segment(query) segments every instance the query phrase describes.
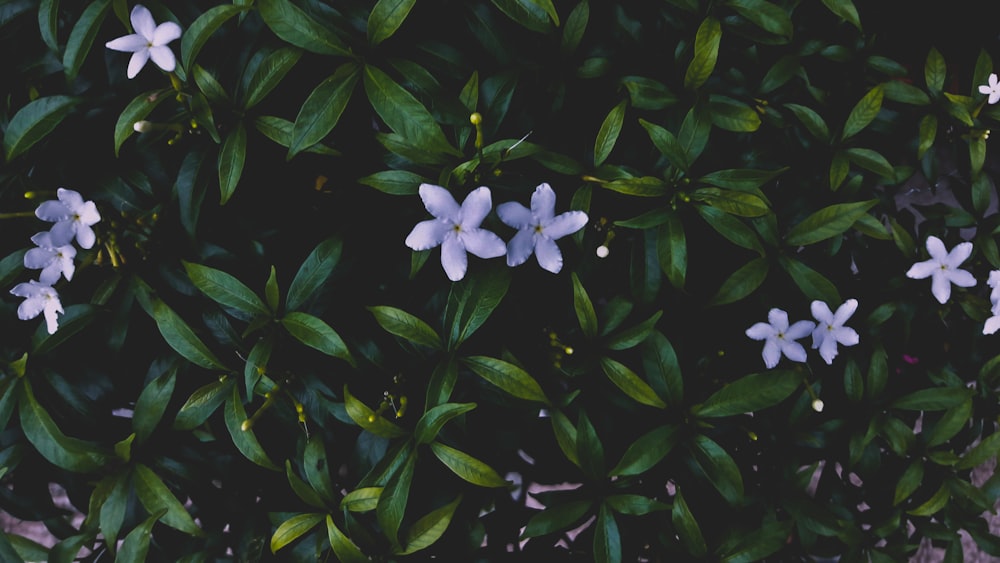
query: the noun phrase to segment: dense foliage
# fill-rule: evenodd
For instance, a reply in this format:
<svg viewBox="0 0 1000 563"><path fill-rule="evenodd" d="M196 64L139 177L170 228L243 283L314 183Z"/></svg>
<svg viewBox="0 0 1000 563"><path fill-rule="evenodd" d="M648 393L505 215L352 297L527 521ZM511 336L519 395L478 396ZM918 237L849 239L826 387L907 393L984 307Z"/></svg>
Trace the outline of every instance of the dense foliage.
<svg viewBox="0 0 1000 563"><path fill-rule="evenodd" d="M969 473L999 452L1000 334L989 334L1000 316L1000 225L988 137L1000 114L992 58L1000 46L987 18L967 2L624 0L147 1L148 13L125 1L0 0L3 161L0 170L0 288L0 509L21 520L43 522L57 542L51 550L15 533L0 534L0 561L125 561L614 561L905 560L926 539L961 561L960 529L998 558L1000 545L981 516L1000 498L1000 476L973 485ZM53 504L49 484L63 488L83 522Z"/></svg>

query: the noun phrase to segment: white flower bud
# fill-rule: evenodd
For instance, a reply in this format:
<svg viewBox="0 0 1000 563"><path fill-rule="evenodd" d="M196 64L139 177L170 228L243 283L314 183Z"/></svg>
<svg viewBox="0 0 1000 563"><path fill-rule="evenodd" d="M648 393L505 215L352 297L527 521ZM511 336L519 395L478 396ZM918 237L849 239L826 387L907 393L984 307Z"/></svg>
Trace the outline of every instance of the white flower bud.
<svg viewBox="0 0 1000 563"><path fill-rule="evenodd" d="M606 258L610 252L608 247L604 245L600 245L596 250L596 255L600 258Z"/></svg>
<svg viewBox="0 0 1000 563"><path fill-rule="evenodd" d="M814 411L818 412L818 413L823 411L824 407L824 405L823 401L817 398L817 399L813 400L812 405L811 405Z"/></svg>

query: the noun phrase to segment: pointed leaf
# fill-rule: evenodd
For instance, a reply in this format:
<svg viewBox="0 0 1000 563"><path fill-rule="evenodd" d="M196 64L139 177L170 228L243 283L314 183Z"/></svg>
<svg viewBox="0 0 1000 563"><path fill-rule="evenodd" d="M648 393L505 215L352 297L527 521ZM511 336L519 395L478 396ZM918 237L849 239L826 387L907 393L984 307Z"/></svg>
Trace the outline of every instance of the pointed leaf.
<svg viewBox="0 0 1000 563"><path fill-rule="evenodd" d="M65 435L41 404L36 401L28 378L21 378L22 392L18 405L20 427L25 436L38 453L53 464L69 471L84 473L92 473L97 471L109 461L109 456L98 449L97 445Z"/></svg>
<svg viewBox="0 0 1000 563"><path fill-rule="evenodd" d="M339 66L334 73L316 86L302 105L295 120L290 139L288 158L290 159L300 152L320 142L331 132L338 122L351 97L361 71L356 63L350 62Z"/></svg>
<svg viewBox="0 0 1000 563"><path fill-rule="evenodd" d="M242 12L243 8L234 4L227 5L223 4L209 9L203 13L185 30L181 39L181 59L184 69L191 69L194 61L200 51L218 28L230 18Z"/></svg>
<svg viewBox="0 0 1000 563"><path fill-rule="evenodd" d="M74 97L57 95L39 98L27 104L15 113L7 125L3 138L4 153L7 161L12 160L27 150L54 130L70 112L80 100Z"/></svg>
<svg viewBox="0 0 1000 563"><path fill-rule="evenodd" d="M693 438L692 449L693 456L691 462L709 481L730 504L737 505L742 501L744 492L743 482L738 467L733 459L723 448L706 436L698 435Z"/></svg>
<svg viewBox="0 0 1000 563"><path fill-rule="evenodd" d="M157 90L152 90L138 95L128 104L119 117L115 127L114 140L115 156L119 155L120 148L125 141L136 132L134 128L135 123L144 119L162 102L171 97Z"/></svg>
<svg viewBox="0 0 1000 563"><path fill-rule="evenodd" d="M599 563L621 563L622 559L621 548L621 538L619 529L613 513L608 509L606 504L602 504L599 509L593 541L595 561Z"/></svg>
<svg viewBox="0 0 1000 563"><path fill-rule="evenodd" d="M142 464L138 464L134 467L133 480L136 493L142 505L149 513L154 514L165 511L161 519L164 524L191 535L198 536L203 536L204 534L181 503L154 471Z"/></svg>
<svg viewBox="0 0 1000 563"><path fill-rule="evenodd" d="M141 444L150 436L162 417L167 407L176 383L176 369L170 369L145 385L136 402L132 422L137 442Z"/></svg>
<svg viewBox="0 0 1000 563"><path fill-rule="evenodd" d="M535 379L530 376L526 371L515 365L505 361L485 356L474 356L462 359L464 363L474 372L482 378L515 397L545 404L550 404L548 399Z"/></svg>
<svg viewBox="0 0 1000 563"><path fill-rule="evenodd" d="M721 27L719 21L709 16L699 25L694 44L694 56L685 73L684 84L685 88L693 90L702 86L708 79L715 67L722 35Z"/></svg>
<svg viewBox="0 0 1000 563"><path fill-rule="evenodd" d="M261 102L282 80L301 58L302 50L295 47L283 47L269 54L254 71L246 89L247 91L242 107L247 110Z"/></svg>
<svg viewBox="0 0 1000 563"><path fill-rule="evenodd" d="M195 364L208 369L226 369L222 363L195 334L185 321L163 302L158 299L153 299L151 313L161 334L169 345L180 355Z"/></svg>
<svg viewBox="0 0 1000 563"><path fill-rule="evenodd" d="M695 557L703 557L706 553L706 544L697 522L684 499L679 486L673 499L673 505L671 517L674 528L688 552Z"/></svg>
<svg viewBox="0 0 1000 563"><path fill-rule="evenodd" d="M281 319L281 323L290 334L304 344L331 356L341 358L353 365L354 361L346 345L337 332L322 320L306 313L296 312L291 312Z"/></svg>
<svg viewBox="0 0 1000 563"><path fill-rule="evenodd" d="M442 153L460 156L459 152L448 142L435 118L420 101L381 70L370 65L366 65L364 75L364 87L373 108L382 120L395 132L422 149L434 153Z"/></svg>
<svg viewBox="0 0 1000 563"><path fill-rule="evenodd" d="M223 271L206 266L188 262L182 262L187 273L192 282L202 293L223 306L230 307L254 316L259 315L268 316L271 312L264 302L250 289L235 277Z"/></svg>
<svg viewBox="0 0 1000 563"><path fill-rule="evenodd" d="M801 382L801 375L792 370L773 370L768 372L749 375L730 383L710 396L705 402L692 408L693 415L704 417L722 417L757 411L770 407L784 400L796 390Z"/></svg>
<svg viewBox="0 0 1000 563"><path fill-rule="evenodd" d="M574 309L582 331L587 338L593 338L597 333L598 327L596 313L592 303L576 272L571 272L571 279L573 284L574 304Z"/></svg>
<svg viewBox="0 0 1000 563"><path fill-rule="evenodd" d="M405 548L396 553L403 555L407 555L426 548L436 542L446 531L461 500L461 495L452 502L444 506L434 510L417 520L405 533L402 544Z"/></svg>
<svg viewBox="0 0 1000 563"><path fill-rule="evenodd" d="M595 141L594 154L594 163L595 167L600 166L607 158L617 142L624 120L625 111L627 104L627 100L622 100L607 114L601 126Z"/></svg>
<svg viewBox="0 0 1000 563"><path fill-rule="evenodd" d="M98 0L90 5L82 12L74 25L67 42L62 61L68 81L72 82L76 77L85 59L89 53L99 32L111 2L107 0Z"/></svg>
<svg viewBox="0 0 1000 563"><path fill-rule="evenodd" d="M219 153L217 165L220 188L220 204L224 205L232 196L242 175L246 157L246 148L247 142L245 126L242 121L237 123L236 127L226 135Z"/></svg>
<svg viewBox="0 0 1000 563"><path fill-rule="evenodd" d="M295 5L289 0L258 0L257 5L265 24L282 40L311 52L323 55L335 55L350 56L349 51L333 29L317 21Z"/></svg>
<svg viewBox="0 0 1000 563"><path fill-rule="evenodd" d="M401 25L415 4L415 0L378 0L370 13L367 24L367 31L369 42L373 45L377 45L394 34Z"/></svg>
<svg viewBox="0 0 1000 563"><path fill-rule="evenodd" d="M145 561L148 551L152 528L166 513L163 509L155 513L139 525L134 528L129 533L124 539L116 555L115 562L128 563L140 561Z"/></svg>
<svg viewBox="0 0 1000 563"><path fill-rule="evenodd" d="M654 466L670 452L678 440L679 434L677 426L664 425L656 428L641 436L627 448L618 464L609 472L609 476L627 476L643 474Z"/></svg>
<svg viewBox="0 0 1000 563"><path fill-rule="evenodd" d="M413 433L415 441L419 444L427 444L436 439L437 435L446 423L454 418L472 410L476 407L476 403L446 403L427 410L418 421L414 429Z"/></svg>
<svg viewBox="0 0 1000 563"><path fill-rule="evenodd" d="M286 299L286 308L291 311L298 310L326 283L340 258L342 243L340 237L331 237L318 244L301 265L289 287Z"/></svg>
<svg viewBox="0 0 1000 563"><path fill-rule="evenodd" d="M343 534L333 521L331 516L327 514L326 519L328 538L334 553L341 563L369 563L370 560L363 553L347 536Z"/></svg>
<svg viewBox="0 0 1000 563"><path fill-rule="evenodd" d="M270 542L270 549L273 554L290 543L312 530L319 522L324 520L324 515L316 513L305 513L296 515L286 520L279 525L272 536Z"/></svg>
<svg viewBox="0 0 1000 563"><path fill-rule="evenodd" d="M853 136L865 128L873 121L880 111L884 95L884 90L881 84L872 88L855 106L850 113L845 124L841 139L843 141Z"/></svg>
<svg viewBox="0 0 1000 563"><path fill-rule="evenodd" d="M877 199L858 202L832 205L815 212L791 229L786 236L786 243L791 246L802 246L816 243L844 233L863 215L878 203Z"/></svg>
<svg viewBox="0 0 1000 563"><path fill-rule="evenodd" d="M506 487L508 483L497 472L484 462L466 453L437 442L430 442L430 448L436 457L456 475L468 482L481 487Z"/></svg>
<svg viewBox="0 0 1000 563"><path fill-rule="evenodd" d="M391 333L415 344L437 349L442 347L440 336L426 323L420 319L400 309L387 306L373 306L367 308L374 316L376 321L382 328Z"/></svg>

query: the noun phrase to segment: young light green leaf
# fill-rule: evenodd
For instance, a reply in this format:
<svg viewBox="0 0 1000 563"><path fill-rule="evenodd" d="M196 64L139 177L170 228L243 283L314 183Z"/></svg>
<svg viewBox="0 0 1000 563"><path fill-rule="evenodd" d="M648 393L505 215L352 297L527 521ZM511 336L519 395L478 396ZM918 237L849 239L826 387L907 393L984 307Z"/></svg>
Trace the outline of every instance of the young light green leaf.
<svg viewBox="0 0 1000 563"><path fill-rule="evenodd" d="M195 58L214 32L226 21L243 10L240 6L223 4L209 9L203 13L190 25L181 38L181 61L184 69L191 69Z"/></svg>
<svg viewBox="0 0 1000 563"><path fill-rule="evenodd" d="M247 459L264 468L276 471L280 471L279 467L271 460L257 439L251 425L247 424L248 420L237 386L233 386L231 398L226 403L224 410L224 421L235 446Z"/></svg>
<svg viewBox="0 0 1000 563"><path fill-rule="evenodd" d="M653 389L634 372L626 366L610 358L602 357L600 361L602 369L610 380L628 396L640 403L657 408L665 408L666 404L653 390Z"/></svg>
<svg viewBox="0 0 1000 563"><path fill-rule="evenodd" d="M111 2L107 0L98 0L88 6L79 16L70 33L63 56L63 65L67 78L71 82L75 79L99 32Z"/></svg>
<svg viewBox="0 0 1000 563"><path fill-rule="evenodd" d="M864 214L879 202L875 199L864 201L832 205L815 212L793 227L786 236L786 243L791 246L802 246L812 244L840 235L846 231Z"/></svg>
<svg viewBox="0 0 1000 563"><path fill-rule="evenodd" d="M354 366L354 360L346 345L337 332L326 323L317 317L301 312L291 312L281 319L281 323L290 334L304 344L331 356L341 358Z"/></svg>
<svg viewBox="0 0 1000 563"><path fill-rule="evenodd" d="M620 134L624 120L625 110L627 106L627 100L622 99L607 115L600 128L595 141L594 152L594 166L599 167L607 158L614 147Z"/></svg>
<svg viewBox="0 0 1000 563"><path fill-rule="evenodd" d="M694 57L687 68L684 79L685 88L693 90L699 88L706 82L713 71L717 62L719 47L721 42L722 32L720 22L712 17L708 17L699 25L694 44Z"/></svg>
<svg viewBox="0 0 1000 563"><path fill-rule="evenodd" d="M257 6L266 25L281 39L291 44L320 55L350 56L350 52L333 29L315 20L289 0L258 0Z"/></svg>
<svg viewBox="0 0 1000 563"><path fill-rule="evenodd" d="M340 508L351 512L368 512L376 509L378 500L383 490L383 487L363 487L352 491L346 494L341 501Z"/></svg>
<svg viewBox="0 0 1000 563"><path fill-rule="evenodd" d="M337 124L350 99L359 76L359 66L351 61L338 67L334 73L319 84L310 94L300 109L293 126L287 158L290 159L300 152L322 141Z"/></svg>
<svg viewBox="0 0 1000 563"><path fill-rule="evenodd" d="M378 436L385 438L394 438L404 436L408 433L383 417L377 414L365 404L353 396L346 385L344 387L344 394L345 408L348 415L354 422L364 429Z"/></svg>
<svg viewBox="0 0 1000 563"><path fill-rule="evenodd" d="M855 26L859 31L863 31L857 10L852 0L822 0L823 3L831 12Z"/></svg>
<svg viewBox="0 0 1000 563"><path fill-rule="evenodd" d="M270 314L269 308L252 290L232 275L217 269L185 261L183 265L189 277L196 287L209 298L224 306L233 308L253 316L261 315L266 316Z"/></svg>
<svg viewBox="0 0 1000 563"><path fill-rule="evenodd" d="M57 95L39 98L29 103L16 112L10 120L4 133L3 143L4 153L8 162L12 160L26 151L54 130L70 112L80 99L68 96Z"/></svg>
<svg viewBox="0 0 1000 563"><path fill-rule="evenodd" d="M367 31L369 42L373 45L377 45L392 36L401 25L415 4L415 0L378 0L370 13L367 24Z"/></svg>
<svg viewBox="0 0 1000 563"><path fill-rule="evenodd" d="M286 308L292 311L300 309L329 278L340 257L342 246L342 240L338 237L331 237L319 243L307 257L300 267L290 285L286 299Z"/></svg>
<svg viewBox="0 0 1000 563"><path fill-rule="evenodd" d="M841 142L853 136L868 126L878 114L881 108L884 95L884 90L881 84L872 88L855 106L850 113L845 123L841 138Z"/></svg>
<svg viewBox="0 0 1000 563"><path fill-rule="evenodd" d="M343 563L369 563L369 559L336 525L330 515L326 515L326 519L328 538L330 544L337 558Z"/></svg>
<svg viewBox="0 0 1000 563"><path fill-rule="evenodd" d="M161 520L164 524L191 535L196 536L204 536L204 534L181 503L153 470L141 463L135 466L133 470L133 483L136 494L144 508L151 514L163 513Z"/></svg>
<svg viewBox="0 0 1000 563"><path fill-rule="evenodd" d="M280 524L275 531L270 540L270 547L272 554L294 541L314 528L319 522L324 520L324 515L317 513L306 513L293 516Z"/></svg>
<svg viewBox="0 0 1000 563"><path fill-rule="evenodd" d="M692 413L701 417L723 417L762 410L783 401L799 387L802 379L799 373L789 370L773 370L768 372L749 375L728 384L714 393L703 403L692 408Z"/></svg>
<svg viewBox="0 0 1000 563"><path fill-rule="evenodd" d="M448 504L432 511L419 519L407 530L403 538L402 544L403 550L394 551L400 555L407 555L426 548L436 542L445 533L462 498L460 494L455 500Z"/></svg>
<svg viewBox="0 0 1000 563"><path fill-rule="evenodd" d="M649 176L620 179L601 183L601 187L617 192L640 197L661 197L668 193L669 187L667 183L660 178Z"/></svg>
<svg viewBox="0 0 1000 563"><path fill-rule="evenodd" d="M416 344L436 349L442 346L441 339L434 329L420 319L400 309L388 306L373 306L367 308L374 316L379 325L388 332Z"/></svg>
<svg viewBox="0 0 1000 563"><path fill-rule="evenodd" d="M708 106L709 117L713 125L722 129L735 132L752 132L757 130L761 124L760 114L754 108L736 100L719 96L712 96Z"/></svg>
<svg viewBox="0 0 1000 563"><path fill-rule="evenodd" d="M491 467L480 460L461 451L438 442L430 442L430 448L437 458L459 477L468 482L481 487L504 487L509 484Z"/></svg>
<svg viewBox="0 0 1000 563"><path fill-rule="evenodd" d="M434 407L427 410L418 421L413 431L414 439L418 444L426 444L432 442L436 437L439 432L447 422L463 414L472 410L476 407L476 403L446 403Z"/></svg>
<svg viewBox="0 0 1000 563"><path fill-rule="evenodd" d="M482 378L515 397L545 404L550 403L537 381L521 368L509 362L485 356L473 356L462 359L464 363L474 372Z"/></svg>
<svg viewBox="0 0 1000 563"><path fill-rule="evenodd" d="M945 60L941 54L936 48L932 47L928 53L925 63L924 70L925 83L932 94L940 94L943 89L947 71Z"/></svg>
<svg viewBox="0 0 1000 563"><path fill-rule="evenodd" d="M265 284L265 299L268 307L272 313L277 313L280 303L280 296L275 267L271 265L269 276Z"/></svg>

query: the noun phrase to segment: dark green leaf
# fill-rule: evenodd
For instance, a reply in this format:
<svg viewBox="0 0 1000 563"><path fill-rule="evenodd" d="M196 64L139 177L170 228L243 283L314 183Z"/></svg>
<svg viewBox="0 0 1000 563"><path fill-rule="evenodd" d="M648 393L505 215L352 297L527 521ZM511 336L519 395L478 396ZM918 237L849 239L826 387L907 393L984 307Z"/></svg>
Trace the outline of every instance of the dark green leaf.
<svg viewBox="0 0 1000 563"><path fill-rule="evenodd" d="M625 110L627 106L627 100L622 100L607 114L601 126L595 141L594 154L594 163L595 167L600 166L607 159L615 145L619 136L624 120Z"/></svg>
<svg viewBox="0 0 1000 563"><path fill-rule="evenodd" d="M650 138L659 151L664 155L673 166L687 172L690 163L688 156L684 148L673 134L664 128L640 118L639 122L647 132Z"/></svg>
<svg viewBox="0 0 1000 563"><path fill-rule="evenodd" d="M658 427L640 437L628 447L618 464L609 472L609 476L626 476L643 474L654 466L668 454L676 443L678 438L678 427L667 425Z"/></svg>
<svg viewBox="0 0 1000 563"><path fill-rule="evenodd" d="M721 305L736 302L746 297L755 291L766 279L770 265L766 259L762 257L750 261L730 275L715 294L709 301L709 305Z"/></svg>
<svg viewBox="0 0 1000 563"><path fill-rule="evenodd" d="M862 30L860 19L856 8L851 0L822 0L824 4L831 12L855 26L860 32Z"/></svg>
<svg viewBox="0 0 1000 563"><path fill-rule="evenodd" d="M281 81L295 65L301 57L303 51L294 47L283 47L269 54L254 71L247 87L247 93L243 105L244 109L250 109L262 101Z"/></svg>
<svg viewBox="0 0 1000 563"><path fill-rule="evenodd" d="M674 528L685 547L692 556L699 557L703 557L706 552L706 545L699 526L682 495L679 486L673 499L673 505L671 517Z"/></svg>
<svg viewBox="0 0 1000 563"><path fill-rule="evenodd" d="M394 545L398 545L398 532L405 510L410 492L410 487L414 472L416 460L416 454L409 448L405 448L397 455L405 457L403 463L392 475L386 483L376 509L377 520L384 534Z"/></svg>
<svg viewBox="0 0 1000 563"><path fill-rule="evenodd" d="M548 399L535 379L522 369L514 364L486 356L474 356L462 359L464 363L474 372L482 378L515 397L545 404L550 404Z"/></svg>
<svg viewBox="0 0 1000 563"><path fill-rule="evenodd" d="M709 104L709 116L713 125L722 129L735 132L752 132L757 130L761 124L760 116L755 109L735 100L718 96L713 96Z"/></svg>
<svg viewBox="0 0 1000 563"><path fill-rule="evenodd" d="M732 382L713 394L702 404L692 408L693 414L703 417L721 417L759 411L781 402L796 390L801 382L801 375L792 370L773 370L766 373L752 374Z"/></svg>
<svg viewBox="0 0 1000 563"><path fill-rule="evenodd" d="M224 414L225 423L234 444L241 453L249 460L262 467L276 471L280 471L279 467L270 459L257 439L248 420L243 404L240 398L239 389L234 385L230 400L225 403Z"/></svg>
<svg viewBox="0 0 1000 563"><path fill-rule="evenodd" d="M910 84L897 80L891 80L883 84L885 98L897 102L921 106L930 104L930 99L924 91Z"/></svg>
<svg viewBox="0 0 1000 563"><path fill-rule="evenodd" d="M62 432L45 409L36 400L28 379L22 377L22 392L18 405L19 417L21 430L34 448L46 459L55 465L69 471L85 473L92 473L97 471L109 461L109 456L98 449L97 445L67 436Z"/></svg>
<svg viewBox="0 0 1000 563"><path fill-rule="evenodd" d="M343 563L368 563L369 559L361 551L347 536L343 534L333 521L331 516L327 514L326 519L328 539L336 557Z"/></svg>
<svg viewBox="0 0 1000 563"><path fill-rule="evenodd" d="M862 148L850 148L843 151L843 153L851 163L876 173L890 180L894 179L895 173L892 166L884 156L874 150Z"/></svg>
<svg viewBox="0 0 1000 563"><path fill-rule="evenodd" d="M67 78L71 82L75 79L99 32L111 0L98 0L90 5L82 12L74 25L67 42L63 57L63 65Z"/></svg>
<svg viewBox="0 0 1000 563"><path fill-rule="evenodd" d="M291 44L311 52L323 55L337 55L350 56L349 51L332 28L318 22L295 5L289 0L259 0L257 4L261 15L265 23L278 37Z"/></svg>
<svg viewBox="0 0 1000 563"><path fill-rule="evenodd" d="M765 252L763 247L754 231L744 223L735 217L716 207L705 205L695 206L697 211L708 224L721 235L734 244L757 252L760 256L764 256Z"/></svg>
<svg viewBox="0 0 1000 563"><path fill-rule="evenodd" d="M836 287L832 282L821 274L797 260L781 255L778 260L780 266L785 270L807 298L832 303L841 303L842 300Z"/></svg>
<svg viewBox="0 0 1000 563"><path fill-rule="evenodd" d="M449 421L456 417L472 410L476 407L476 403L445 403L429 409L421 417L418 421L414 429L414 439L417 444L427 444L435 440L442 427Z"/></svg>
<svg viewBox="0 0 1000 563"><path fill-rule="evenodd" d="M340 493L334 486L330 473L332 469L328 460L324 443L321 434L313 434L307 441L303 457L303 466L306 479L313 490L325 501L332 504Z"/></svg>
<svg viewBox="0 0 1000 563"><path fill-rule="evenodd" d="M161 92L154 90L140 94L128 104L119 117L115 127L114 141L115 155L119 155L120 148L126 139L135 133L134 125L146 117L163 101L171 97Z"/></svg>
<svg viewBox="0 0 1000 563"><path fill-rule="evenodd" d="M821 116L813 110L805 106L790 103L783 106L790 110L796 117L816 139L824 142L828 142L830 138L829 128Z"/></svg>
<svg viewBox="0 0 1000 563"><path fill-rule="evenodd" d="M567 529L579 521L590 509L592 502L588 500L576 500L561 504L555 505L536 514L529 519L525 528L521 535L524 539L546 535Z"/></svg>
<svg viewBox="0 0 1000 563"><path fill-rule="evenodd" d="M286 148L291 145L292 133L294 126L293 122L274 116L258 116L254 121L254 125L257 130L269 139L278 144ZM341 156L340 152L325 145L321 144L316 144L303 150L305 152L331 156Z"/></svg>
<svg viewBox="0 0 1000 563"><path fill-rule="evenodd" d="M377 45L394 34L401 25L415 4L415 0L378 0L370 13L367 24L367 31L369 42L373 45Z"/></svg>
<svg viewBox="0 0 1000 563"><path fill-rule="evenodd" d="M211 36L223 23L243 10L241 7L232 4L228 5L223 4L209 9L200 15L185 31L181 39L181 59L184 69L191 69L195 58Z"/></svg>
<svg viewBox="0 0 1000 563"><path fill-rule="evenodd" d="M582 0L575 6L566 19L561 38L560 49L562 53L569 54L575 51L579 45L588 24L590 11L588 0Z"/></svg>
<svg viewBox="0 0 1000 563"><path fill-rule="evenodd" d="M417 520L405 533L402 544L404 548L396 552L401 555L407 555L426 548L435 543L446 531L461 500L461 495L452 502L444 506L434 510Z"/></svg>
<svg viewBox="0 0 1000 563"><path fill-rule="evenodd" d="M429 409L441 404L446 403L449 399L457 379L457 365L452 357L448 357L440 362L434 369L427 386L426 395L425 408Z"/></svg>
<svg viewBox="0 0 1000 563"><path fill-rule="evenodd" d="M183 262L187 274L196 287L211 299L224 306L233 308L251 315L270 315L270 311L266 304L248 287L233 276L220 270L189 262Z"/></svg>
<svg viewBox="0 0 1000 563"><path fill-rule="evenodd" d="M963 455L961 459L956 466L957 469L967 469L979 466L995 456L1000 450L1000 433L994 432L984 439L969 451Z"/></svg>
<svg viewBox="0 0 1000 563"><path fill-rule="evenodd" d="M505 296L510 283L510 274L507 268L484 271L468 276L460 282L452 284L444 314L444 326L447 331L447 349L454 350L472 335L489 317Z"/></svg>
<svg viewBox="0 0 1000 563"><path fill-rule="evenodd" d="M387 170L366 176L358 180L359 184L367 185L386 193L394 195L417 195L420 184L424 183L424 178L417 174L403 170Z"/></svg>
<svg viewBox="0 0 1000 563"><path fill-rule="evenodd" d="M928 53L925 63L924 70L924 74L925 82L928 88L932 93L939 94L942 92L946 77L946 64L944 58L938 50L932 47Z"/></svg>
<svg viewBox="0 0 1000 563"><path fill-rule="evenodd" d="M367 308L374 316L376 321L382 328L391 333L415 344L437 349L441 348L441 338L428 324L416 317L397 308L386 306L373 306Z"/></svg>
<svg viewBox="0 0 1000 563"><path fill-rule="evenodd" d="M153 299L151 312L161 334L169 345L180 355L195 364L208 369L226 369L222 363L195 334L185 321L180 317L168 306L158 299Z"/></svg>
<svg viewBox="0 0 1000 563"><path fill-rule="evenodd" d="M653 389L634 372L626 366L605 356L600 359L602 369L611 381L627 395L642 404L665 409L666 405Z"/></svg>
<svg viewBox="0 0 1000 563"><path fill-rule="evenodd" d="M84 304L65 306L65 314L59 318L59 328L54 334L49 334L44 324L39 325L32 340L32 353L36 355L46 354L68 340L76 334L90 326L101 310L93 305Z"/></svg>
<svg viewBox="0 0 1000 563"><path fill-rule="evenodd" d="M608 507L619 514L639 516L656 512L670 510L670 505L642 495L634 494L617 494L605 497L605 502Z"/></svg>
<svg viewBox="0 0 1000 563"><path fill-rule="evenodd" d="M373 108L382 120L396 133L423 150L433 153L443 153L458 156L462 155L448 141L433 116L419 100L379 69L370 65L366 65L364 75L364 87Z"/></svg>
<svg viewBox="0 0 1000 563"><path fill-rule="evenodd" d="M791 229L786 236L786 243L792 246L799 246L813 244L841 234L848 230L860 217L877 204L877 199L858 202L832 205L815 212Z"/></svg>
<svg viewBox="0 0 1000 563"><path fill-rule="evenodd" d="M850 113L845 123L841 139L842 141L848 139L867 127L875 118L880 111L884 95L884 90L881 84L872 88L855 106Z"/></svg>
<svg viewBox="0 0 1000 563"><path fill-rule="evenodd" d="M687 266L687 246L684 228L679 217L675 213L671 213L669 220L659 227L657 247L660 265L670 282L675 288L683 290L685 282Z"/></svg>
<svg viewBox="0 0 1000 563"><path fill-rule="evenodd" d="M357 64L350 62L339 66L334 73L319 84L310 94L301 107L294 123L290 139L288 158L290 159L300 152L320 142L331 132L338 122L350 99L358 79L360 70Z"/></svg>
<svg viewBox="0 0 1000 563"><path fill-rule="evenodd" d="M298 498L307 504L316 508L322 509L326 507L325 503L313 489L293 472L290 460L286 460L285 465L285 472L291 488Z"/></svg>
<svg viewBox="0 0 1000 563"><path fill-rule="evenodd" d="M551 4L550 0L491 0L493 4L514 21L528 29L540 33L547 33L551 28L552 24L549 14L541 4L546 3Z"/></svg>
<svg viewBox="0 0 1000 563"><path fill-rule="evenodd" d="M233 194L242 175L246 156L246 147L247 143L245 126L242 122L238 122L235 128L227 134L221 148L217 162L220 190L220 204L225 204Z"/></svg>
<svg viewBox="0 0 1000 563"><path fill-rule="evenodd" d="M576 432L577 438L576 443L577 449L576 453L582 471L590 480L602 480L605 476L605 467L604 448L593 426L585 412L580 412Z"/></svg>
<svg viewBox="0 0 1000 563"><path fill-rule="evenodd" d="M162 417L167 407L176 383L176 369L170 369L147 384L140 394L136 402L132 421L137 443L141 444L150 436Z"/></svg>
<svg viewBox="0 0 1000 563"><path fill-rule="evenodd" d="M148 513L153 514L164 512L161 520L164 524L191 535L203 537L203 533L183 506L155 472L143 464L137 464L133 471L133 482L137 496Z"/></svg>
<svg viewBox="0 0 1000 563"><path fill-rule="evenodd" d="M354 364L354 360L346 345L337 332L326 323L317 317L301 312L291 312L281 319L281 323L290 334L304 344L331 356L343 359L349 363Z"/></svg>
<svg viewBox="0 0 1000 563"><path fill-rule="evenodd" d="M597 317L592 303L576 272L571 272L571 279L573 284L574 302L574 307L578 321L582 331L587 338L593 338L597 333Z"/></svg>
<svg viewBox="0 0 1000 563"><path fill-rule="evenodd" d="M781 36L791 40L793 29L791 18L785 10L765 0L729 0L725 3L738 13L765 31Z"/></svg>
<svg viewBox="0 0 1000 563"><path fill-rule="evenodd" d="M698 435L693 438L691 462L708 480L730 504L737 505L742 501L744 492L743 483L738 467L733 459L723 448L706 436Z"/></svg>
<svg viewBox="0 0 1000 563"><path fill-rule="evenodd" d="M59 0L42 0L39 5L38 12L38 20L41 36L46 45L51 51L58 52L59 46L57 37L58 27L58 22Z"/></svg>
<svg viewBox="0 0 1000 563"><path fill-rule="evenodd" d="M593 542L595 561L599 563L620 563L622 559L621 548L621 538L618 525L613 514L603 503L599 510Z"/></svg>
<svg viewBox="0 0 1000 563"><path fill-rule="evenodd" d="M3 138L3 146L7 161L12 160L27 150L54 130L70 112L80 100L69 96L56 95L37 99L24 106L13 115L6 127Z"/></svg>
<svg viewBox="0 0 1000 563"><path fill-rule="evenodd" d="M174 428L180 430L190 430L201 424L223 403L229 391L229 387L233 385L233 381L225 375L218 380L196 389L178 411L173 424Z"/></svg>
<svg viewBox="0 0 1000 563"><path fill-rule="evenodd" d="M438 442L431 442L430 447L435 456L451 470L456 475L468 482L481 487L503 487L509 485L495 470L483 462L465 453Z"/></svg>
<svg viewBox="0 0 1000 563"><path fill-rule="evenodd" d="M969 398L972 394L971 389L963 388L929 388L912 392L897 399L891 403L891 407L906 410L944 410L958 406Z"/></svg>
<svg viewBox="0 0 1000 563"><path fill-rule="evenodd" d="M331 237L318 244L308 256L300 267L290 286L286 300L286 309L291 310L297 310L311 298L319 288L326 283L340 258L342 243L340 237Z"/></svg>
<svg viewBox="0 0 1000 563"><path fill-rule="evenodd" d="M601 183L602 187L621 193L642 197L659 197L667 194L668 186L664 181L658 178L649 176L644 177L621 179Z"/></svg>
<svg viewBox="0 0 1000 563"><path fill-rule="evenodd" d="M743 191L752 191L756 190L776 177L788 170L788 166L774 170L734 169L721 170L707 174L698 179L698 182L721 188Z"/></svg>
<svg viewBox="0 0 1000 563"><path fill-rule="evenodd" d="M128 563L140 561L145 561L148 552L152 528L166 513L165 509L156 512L142 523L131 530L127 536L125 537L115 558L116 563Z"/></svg>

